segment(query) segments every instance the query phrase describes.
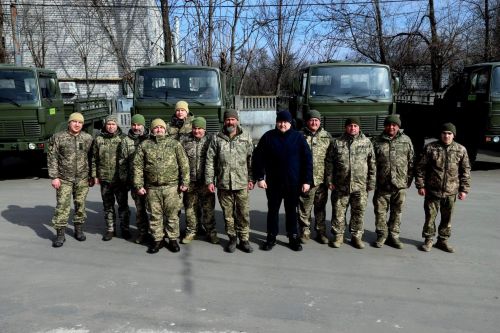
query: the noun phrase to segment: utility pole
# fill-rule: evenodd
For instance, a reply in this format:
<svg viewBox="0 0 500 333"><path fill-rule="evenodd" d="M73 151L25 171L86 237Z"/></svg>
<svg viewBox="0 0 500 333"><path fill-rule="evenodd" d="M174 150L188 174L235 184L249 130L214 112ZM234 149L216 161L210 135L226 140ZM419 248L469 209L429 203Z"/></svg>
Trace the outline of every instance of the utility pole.
<svg viewBox="0 0 500 333"><path fill-rule="evenodd" d="M22 61L20 49L20 35L17 18L17 0L11 0L10 7L11 14L12 36L14 49L14 53L15 65L18 66L22 66Z"/></svg>

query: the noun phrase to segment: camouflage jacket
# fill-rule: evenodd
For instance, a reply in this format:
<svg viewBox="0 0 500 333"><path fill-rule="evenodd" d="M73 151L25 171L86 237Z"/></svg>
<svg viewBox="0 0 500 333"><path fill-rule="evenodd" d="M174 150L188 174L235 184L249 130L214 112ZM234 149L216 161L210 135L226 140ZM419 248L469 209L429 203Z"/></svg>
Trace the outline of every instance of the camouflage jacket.
<svg viewBox="0 0 500 333"><path fill-rule="evenodd" d="M69 131L62 131L53 135L49 141L48 157L48 174L51 179L58 178L75 183L90 177L90 166L89 164L92 144L93 140L91 135L82 131L76 136L69 133Z"/></svg>
<svg viewBox="0 0 500 333"><path fill-rule="evenodd" d="M205 184L205 169L207 153L209 145L213 138L213 135L207 133L202 139L195 138L192 133L180 136L180 141L184 149L189 160L190 166L190 182L196 182L200 184Z"/></svg>
<svg viewBox="0 0 500 333"><path fill-rule="evenodd" d="M143 187L147 188L155 186L176 185L189 185L189 162L184 150L179 142L169 137L163 136L152 136L138 145L134 158L133 169L133 175L134 188L137 190Z"/></svg>
<svg viewBox="0 0 500 333"><path fill-rule="evenodd" d="M325 161L327 155L331 155L331 151L333 146L333 140L331 135L326 131L320 127L316 133L312 133L308 128L303 128L302 133L311 150L312 154L313 162L313 186L317 186L327 182L325 170Z"/></svg>
<svg viewBox="0 0 500 333"><path fill-rule="evenodd" d="M417 164L415 182L417 189L425 188L427 195L432 195L438 197L443 197L453 195L462 192L468 193L470 190L470 172L471 168L466 149L461 145L453 141L450 145L445 145L440 141L430 143L425 147L420 160Z"/></svg>
<svg viewBox="0 0 500 333"><path fill-rule="evenodd" d="M205 184L215 183L218 189L235 190L239 190L247 188L248 182L252 181L251 164L253 149L253 143L249 133L244 132L242 128L238 126L236 135L232 139L221 131L214 138L211 142L208 149L205 172Z"/></svg>
<svg viewBox="0 0 500 333"><path fill-rule="evenodd" d="M375 157L371 141L362 133L355 137L345 134L335 140L333 144L332 153L327 159L329 174L328 178L329 184L333 184L338 192L349 193L359 191L369 191L374 189L375 185L375 180L376 168Z"/></svg>
<svg viewBox="0 0 500 333"><path fill-rule="evenodd" d="M119 167L119 176L121 182L128 185L129 187L133 187L133 158L138 145L149 137L149 130L145 127L143 135L137 135L130 129L127 136L123 137L119 147L119 159L118 163Z"/></svg>
<svg viewBox="0 0 500 333"><path fill-rule="evenodd" d="M92 177L97 178L102 182L120 182L118 165L119 147L123 137L121 129L118 127L117 131L113 134L109 133L103 128L98 136L94 140L92 157L91 172Z"/></svg>
<svg viewBox="0 0 500 333"><path fill-rule="evenodd" d="M409 137L399 131L393 139L383 133L378 136L373 138L372 142L375 154L377 167L376 184L377 191L391 192L395 190L408 188L411 184L413 179L414 157L414 151L412 143Z"/></svg>
<svg viewBox="0 0 500 333"><path fill-rule="evenodd" d="M176 126L175 123L176 118L175 115L172 116L170 122L166 124L167 126L166 131L166 135L171 137L175 139L175 140L179 140L181 135L183 135L188 134L192 132L192 121L194 118L193 114L190 111L184 121L184 122L181 127Z"/></svg>

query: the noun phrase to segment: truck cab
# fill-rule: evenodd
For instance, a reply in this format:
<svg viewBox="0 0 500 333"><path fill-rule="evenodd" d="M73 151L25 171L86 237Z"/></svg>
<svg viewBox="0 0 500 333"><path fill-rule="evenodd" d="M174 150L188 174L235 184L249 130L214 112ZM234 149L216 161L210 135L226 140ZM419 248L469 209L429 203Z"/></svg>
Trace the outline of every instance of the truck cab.
<svg viewBox="0 0 500 333"><path fill-rule="evenodd" d="M295 90L289 108L300 127L307 112L312 109L318 110L322 115L322 127L336 137L344 132L344 120L351 116L359 116L361 121L361 130L368 135L374 135L380 133L383 129L383 123L386 116L395 112L393 96L393 89L390 69L387 65L341 62L332 62L310 65L300 70L294 81Z"/></svg>
<svg viewBox="0 0 500 333"><path fill-rule="evenodd" d="M146 117L147 127L153 118L161 118L167 122L169 121L174 112L175 104L182 99L188 103L190 112L195 116L201 116L207 118L207 132L217 132L220 128L226 107L230 102L227 96L224 76L219 69L205 66L195 66L173 63L161 63L156 66L139 68L135 73L133 103L131 114L141 114Z"/></svg>

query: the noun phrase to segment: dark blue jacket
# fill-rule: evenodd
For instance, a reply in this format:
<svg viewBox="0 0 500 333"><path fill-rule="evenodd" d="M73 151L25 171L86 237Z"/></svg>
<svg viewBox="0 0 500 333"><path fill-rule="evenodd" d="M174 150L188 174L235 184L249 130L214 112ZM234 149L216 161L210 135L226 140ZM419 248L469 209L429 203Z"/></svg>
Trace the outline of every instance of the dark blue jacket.
<svg viewBox="0 0 500 333"><path fill-rule="evenodd" d="M274 188L279 187L286 188L299 187L303 184L313 184L313 179L312 168L313 168L311 151L306 141L301 133L293 129L291 129L284 133L281 132L276 128L265 133L260 140L254 153L253 160L253 175L256 181L260 180L265 178L268 186Z"/></svg>

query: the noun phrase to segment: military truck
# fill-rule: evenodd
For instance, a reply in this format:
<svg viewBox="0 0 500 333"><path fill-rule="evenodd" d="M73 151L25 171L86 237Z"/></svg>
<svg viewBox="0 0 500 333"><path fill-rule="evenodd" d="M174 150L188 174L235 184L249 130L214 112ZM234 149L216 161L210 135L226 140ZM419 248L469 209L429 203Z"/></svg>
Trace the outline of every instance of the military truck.
<svg viewBox="0 0 500 333"><path fill-rule="evenodd" d="M161 118L168 122L173 114L176 103L181 100L186 101L189 105L190 112L196 116L202 116L207 119L207 132L217 132L223 120L224 112L233 102L227 90L225 77L219 69L205 66L195 66L178 63L160 63L156 66L139 68L135 72L133 95L133 105L131 109L131 115L140 114L144 115L148 126L153 118Z"/></svg>
<svg viewBox="0 0 500 333"><path fill-rule="evenodd" d="M476 160L478 148L482 146L491 147L500 147L500 62L492 62L488 63L482 63L466 66L455 82L447 89L441 93L418 94L413 92L403 91L397 98L397 110L401 117L405 130L414 142L417 150L421 148L425 138L439 136L439 128L443 122L453 122L457 128L457 135L456 140L466 146L471 162Z"/></svg>
<svg viewBox="0 0 500 333"><path fill-rule="evenodd" d="M47 143L50 137L56 132L66 128L69 114L76 111L81 112L85 118L84 129L91 133L96 129L102 128L104 118L108 115L110 110L105 98L77 98L70 101L64 101L61 94L56 73L46 69L30 67L19 67L2 64L0 68L0 159L10 156L33 158L43 166L47 150Z"/></svg>
<svg viewBox="0 0 500 333"><path fill-rule="evenodd" d="M322 115L322 126L334 136L340 136L344 131L344 123L346 118L350 116L360 116L362 131L368 135L375 135L383 131L383 123L386 116L395 112L395 105L393 95L393 82L389 66L379 64L339 62L327 62L308 66L300 70L294 81L294 92L289 101L289 109L296 121L296 126L300 128L303 124L304 117L310 109L317 109ZM397 88L397 80L393 81Z"/></svg>

